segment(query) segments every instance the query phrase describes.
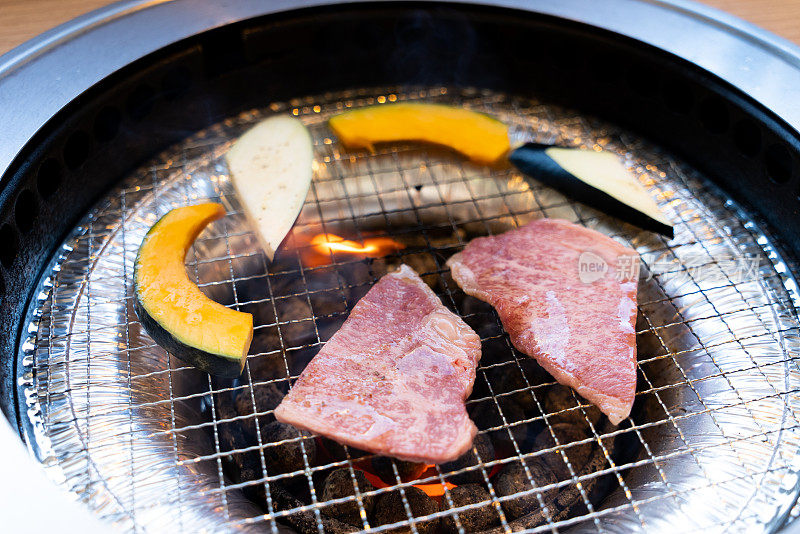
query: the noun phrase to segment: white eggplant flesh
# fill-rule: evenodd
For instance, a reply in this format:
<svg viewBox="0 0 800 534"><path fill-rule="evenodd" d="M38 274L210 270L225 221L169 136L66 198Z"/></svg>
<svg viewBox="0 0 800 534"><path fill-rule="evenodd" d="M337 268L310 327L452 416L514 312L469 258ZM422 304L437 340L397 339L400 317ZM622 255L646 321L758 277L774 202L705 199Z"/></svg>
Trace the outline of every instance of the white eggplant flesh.
<svg viewBox="0 0 800 534"><path fill-rule="evenodd" d="M589 150L557 147L530 143L515 149L508 158L523 173L577 200L634 225L672 238L674 234L673 225L661 210L652 195L613 153Z"/></svg>
<svg viewBox="0 0 800 534"><path fill-rule="evenodd" d="M242 135L228 151L226 158L232 181L245 214L257 237L269 261L273 260L276 251L292 227L300 212L307 196L312 177L313 143L310 133L299 119L287 116L274 116L260 122Z"/></svg>

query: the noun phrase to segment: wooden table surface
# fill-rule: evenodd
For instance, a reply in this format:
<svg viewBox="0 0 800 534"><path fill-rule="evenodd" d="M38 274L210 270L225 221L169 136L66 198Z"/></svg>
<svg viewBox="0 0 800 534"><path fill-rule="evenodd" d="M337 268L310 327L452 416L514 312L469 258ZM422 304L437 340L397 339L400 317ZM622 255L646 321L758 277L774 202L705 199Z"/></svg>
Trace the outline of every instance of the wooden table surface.
<svg viewBox="0 0 800 534"><path fill-rule="evenodd" d="M91 10L112 3L108 0L0 0L0 54L46 30ZM800 45L800 0L701 0L706 4L729 12L758 25Z"/></svg>

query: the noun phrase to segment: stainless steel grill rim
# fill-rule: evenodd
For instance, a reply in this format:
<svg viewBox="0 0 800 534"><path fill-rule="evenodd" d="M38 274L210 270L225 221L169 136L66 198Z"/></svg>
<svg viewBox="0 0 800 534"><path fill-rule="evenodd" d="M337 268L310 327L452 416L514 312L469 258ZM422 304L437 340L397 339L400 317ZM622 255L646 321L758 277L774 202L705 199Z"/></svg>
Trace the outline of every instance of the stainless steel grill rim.
<svg viewBox="0 0 800 534"><path fill-rule="evenodd" d="M256 422L270 412L256 412L253 386L287 379L261 380L250 371L255 358L276 356L292 379L290 355L323 344L319 320L346 316L350 286L339 272L365 263L332 255L329 266L304 266L302 236L305 231L332 233L363 242L371 219L383 220L388 237L420 238L423 247L397 256L428 255L434 266L419 274L442 283L444 304L459 311L458 290L447 275L444 259L464 245L461 228L473 224L489 235L537 216L563 216L610 233L641 251L655 279L640 291L640 311L645 323L638 333L656 344L654 354L640 357L638 403L645 399L663 411L655 420L639 421L609 432L598 430L587 415L588 405L575 396L576 407L591 430L591 438L606 456L607 466L599 472L578 475L564 452L584 442L559 444L541 400L544 384L531 384L505 335L481 336L505 343L510 359L478 370L491 394L468 402L494 402L504 422L491 430L506 430L518 456L499 460L481 460L480 468L504 531L519 529L504 513L502 503L517 496L498 497L488 473L493 466L558 451L573 478L534 490L545 522L531 532L569 527L601 532L653 527L731 529L768 528L793 502L797 443L796 287L769 241L749 218L680 163L616 129L542 104L479 91L454 92L444 88L423 88L414 91L372 90L298 100L249 113L201 133L136 174L87 216L56 258L37 299L25 351L27 402L41 459L69 486L104 516L131 529L161 528L177 506L181 531L203 524L217 528L280 527L276 520L300 511L312 511L319 531L324 531L320 509L350 499L359 503L364 529L377 532L451 514L486 504L481 502L419 518L412 517L396 468L397 484L368 494L400 490L409 520L393 525L369 525L357 486L355 497L320 503L311 475L335 465L354 470L352 459L323 466L306 465L302 471L269 476L260 431L257 435L263 478L232 485L223 475L218 429L223 422L213 405L215 393L249 388ZM679 225L672 244L635 231L538 185L529 185L514 171L477 169L450 156L418 148L392 147L373 155L344 152L323 126L328 113L347 107L374 103L394 97L449 100L496 113L513 124L516 138L607 148L622 153ZM245 373L249 384L220 389L146 340L128 306L130 263L145 230L168 208L206 198L222 200L230 214L201 237L186 261L203 289L229 294L231 307L268 306L275 320L257 325L256 332L274 329L280 346L250 356ZM280 262L269 271L245 228L220 158L235 133L270 112L291 112L302 117L315 133L317 166L311 193ZM279 511L273 507L269 483L298 475L307 477L312 504ZM547 489L576 486L588 513L556 521L542 496ZM759 275L754 284L736 283L715 261L720 251L757 255ZM342 311L324 317L313 314L315 294L308 280L331 268L336 280L326 291L341 291ZM682 262L663 272L647 262L648 257L686 258L689 253L701 254L723 277L713 283L695 279ZM557 447L523 454L512 433L514 426L535 421L545 422ZM507 422L499 401L505 396L528 391L543 415L522 421ZM690 497L729 491L742 501L684 524L675 520L698 512ZM632 432L643 447L643 457L617 466L605 446L607 439ZM619 490L599 508L588 499L583 484L606 473L618 481ZM505 366L518 370L527 382L523 389L495 393L489 371ZM267 496L268 513L260 513L241 497L239 489L262 484ZM237 283L264 277L267 293L257 300L239 297ZM281 301L294 298L305 299L310 317L281 317ZM146 465L145 477L171 482L177 491L171 502L137 477ZM300 291L283 294L273 286L288 274L302 280ZM293 344L286 330L300 326L313 332L311 343ZM371 264L360 288L365 291L387 265ZM687 482L675 466L693 462L701 475ZM198 422L196 404L211 402L212 421ZM430 236L441 228L451 228L453 240L442 245ZM103 457L104 449L122 445L128 454ZM718 433L719 441L697 442L701 432ZM742 496L728 488L753 484L753 490ZM758 504L769 504L769 517L757 517ZM214 443L203 443L202 431L211 427ZM712 457L726 457L730 464L721 470ZM675 377L658 375L659 366L669 366ZM206 391L182 390L204 380ZM438 470L427 482L443 482L445 474ZM764 379L756 388L739 377ZM768 442L765 452L753 447L760 438ZM725 353L729 345L740 346L734 357ZM683 337L694 337L697 343L676 343ZM766 453L766 464L751 466Z"/></svg>

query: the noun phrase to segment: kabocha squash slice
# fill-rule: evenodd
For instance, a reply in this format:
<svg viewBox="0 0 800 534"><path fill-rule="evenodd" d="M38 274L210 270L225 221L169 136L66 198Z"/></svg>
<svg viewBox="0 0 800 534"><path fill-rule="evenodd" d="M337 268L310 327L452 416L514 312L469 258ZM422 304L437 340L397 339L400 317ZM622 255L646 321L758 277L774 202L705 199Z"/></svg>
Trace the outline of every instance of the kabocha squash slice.
<svg viewBox="0 0 800 534"><path fill-rule="evenodd" d="M457 107L426 103L398 103L371 106L348 111L332 117L328 124L340 141L348 148L365 148L371 150L379 143L405 141L417 141L442 145L453 149L479 164L493 164L502 158L510 149L507 125L486 114Z"/></svg>
<svg viewBox="0 0 800 534"><path fill-rule="evenodd" d="M185 266L186 253L202 230L211 222L225 216L225 210L219 203L205 203L171 210L150 229L139 249L135 264L134 281L134 306L141 323L153 340L173 355L205 372L222 377L236 377L241 374L253 335L253 319L251 314L232 310L208 298L188 277Z"/></svg>

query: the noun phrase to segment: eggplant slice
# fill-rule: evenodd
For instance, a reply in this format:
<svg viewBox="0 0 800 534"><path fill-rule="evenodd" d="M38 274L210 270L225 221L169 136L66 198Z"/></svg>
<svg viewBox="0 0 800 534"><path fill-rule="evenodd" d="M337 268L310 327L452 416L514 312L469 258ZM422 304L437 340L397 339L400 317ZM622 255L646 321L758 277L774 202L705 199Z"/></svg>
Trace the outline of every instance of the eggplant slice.
<svg viewBox="0 0 800 534"><path fill-rule="evenodd" d="M608 152L597 152L589 150L557 147L538 143L528 143L510 152L509 161L523 173L578 201L601 210L608 214L646 230L653 231L672 239L674 235L673 226L660 210L648 192L625 167L616 156Z"/></svg>

